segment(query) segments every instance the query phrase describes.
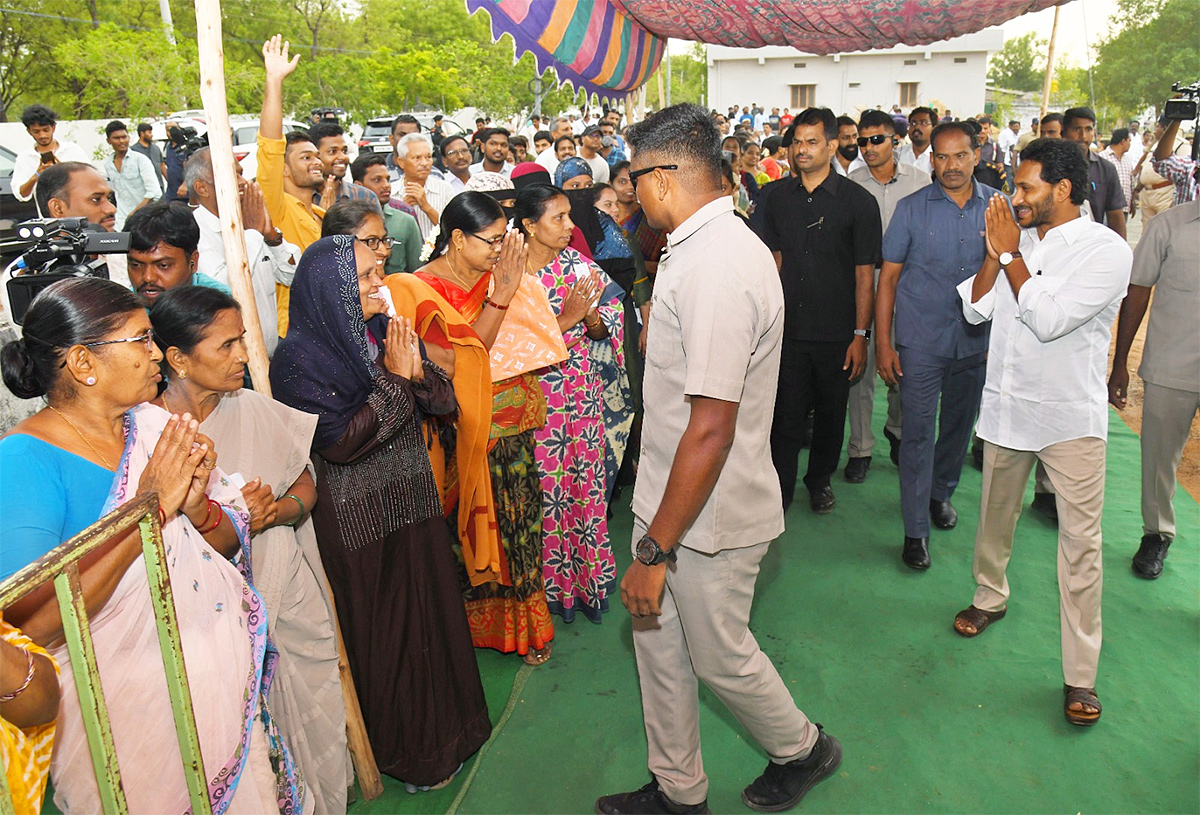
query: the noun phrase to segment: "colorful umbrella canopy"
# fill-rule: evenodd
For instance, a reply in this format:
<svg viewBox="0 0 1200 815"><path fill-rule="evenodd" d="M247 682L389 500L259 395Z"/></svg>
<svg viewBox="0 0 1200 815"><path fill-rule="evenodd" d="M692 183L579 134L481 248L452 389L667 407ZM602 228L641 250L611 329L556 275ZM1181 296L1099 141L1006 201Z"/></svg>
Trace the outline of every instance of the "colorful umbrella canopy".
<svg viewBox="0 0 1200 815"><path fill-rule="evenodd" d="M465 0L469 11L486 10L491 18L494 39L508 33L516 40L516 54L533 53L540 71L553 67L561 80L605 98L616 98L643 85L661 61L667 37L747 48L787 44L808 53L823 54L885 48L899 44L922 45L970 33L1070 0Z"/></svg>

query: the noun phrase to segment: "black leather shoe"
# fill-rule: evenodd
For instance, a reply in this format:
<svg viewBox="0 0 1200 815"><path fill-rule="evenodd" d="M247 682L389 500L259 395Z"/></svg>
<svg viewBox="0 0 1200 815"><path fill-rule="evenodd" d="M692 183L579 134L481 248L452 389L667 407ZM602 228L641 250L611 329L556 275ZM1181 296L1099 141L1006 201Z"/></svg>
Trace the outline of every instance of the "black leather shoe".
<svg viewBox="0 0 1200 815"><path fill-rule="evenodd" d="M687 805L674 802L663 793L656 779L652 779L650 783L635 791L605 796L596 800L595 811L599 815L706 815L710 812L706 800L696 805Z"/></svg>
<svg viewBox="0 0 1200 815"><path fill-rule="evenodd" d="M795 806L813 786L835 773L842 760L842 747L837 739L825 733L818 723L818 738L809 756L786 764L768 763L764 773L743 791L742 800L745 805L758 812L780 812Z"/></svg>
<svg viewBox="0 0 1200 815"><path fill-rule="evenodd" d="M902 559L905 564L914 570L927 570L931 565L931 560L929 552L929 536L916 538L906 536L904 540Z"/></svg>
<svg viewBox="0 0 1200 815"><path fill-rule="evenodd" d="M836 499L830 486L826 486L814 491L810 491L810 506L813 512L817 514L827 514L832 512L836 503Z"/></svg>
<svg viewBox="0 0 1200 815"><path fill-rule="evenodd" d="M1145 579L1156 579L1161 575L1164 560L1167 554L1172 539L1157 533L1143 535L1139 549L1132 559L1132 569L1134 574Z"/></svg>
<svg viewBox="0 0 1200 815"><path fill-rule="evenodd" d="M852 483L861 483L865 481L872 459L869 455L865 457L853 457L849 459L844 471L844 477L847 482Z"/></svg>
<svg viewBox="0 0 1200 815"><path fill-rule="evenodd" d="M944 501L930 500L930 516L933 523L937 528L944 530L952 529L956 526L958 518L957 513L952 504L949 500Z"/></svg>
<svg viewBox="0 0 1200 815"><path fill-rule="evenodd" d="M899 459L901 439L894 434L889 429L885 428L884 433L885 438L890 442L890 458L893 464L899 466Z"/></svg>
<svg viewBox="0 0 1200 815"><path fill-rule="evenodd" d="M1047 521L1056 526L1058 525L1058 514L1055 495L1050 493L1045 493L1035 492L1031 507L1043 516Z"/></svg>

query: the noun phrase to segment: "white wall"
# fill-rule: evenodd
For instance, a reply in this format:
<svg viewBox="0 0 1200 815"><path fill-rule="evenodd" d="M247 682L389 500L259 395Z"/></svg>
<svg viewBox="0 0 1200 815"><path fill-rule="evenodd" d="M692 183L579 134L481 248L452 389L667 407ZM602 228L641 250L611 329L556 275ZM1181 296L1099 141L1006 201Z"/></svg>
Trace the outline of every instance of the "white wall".
<svg viewBox="0 0 1200 815"><path fill-rule="evenodd" d="M925 46L899 46L885 50L818 56L783 47L744 49L708 45L708 89L710 107L723 112L733 105L742 106L757 103L765 109L791 107L791 84L816 84L816 104L853 116L867 108L887 109L900 102L900 83L918 82L918 103L949 110L962 118L984 112L988 52L1001 48L1004 35L995 29Z"/></svg>

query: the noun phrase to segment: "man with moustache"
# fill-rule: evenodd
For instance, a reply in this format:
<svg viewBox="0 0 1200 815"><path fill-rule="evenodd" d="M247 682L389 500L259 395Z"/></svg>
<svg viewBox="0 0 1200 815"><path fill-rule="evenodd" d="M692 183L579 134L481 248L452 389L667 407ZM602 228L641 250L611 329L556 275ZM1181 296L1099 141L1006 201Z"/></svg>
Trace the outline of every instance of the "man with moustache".
<svg viewBox="0 0 1200 815"><path fill-rule="evenodd" d="M983 391L989 324L972 325L964 318L956 286L979 269L987 251L980 237L989 201L998 191L973 179L977 153L971 126L963 121L940 124L933 130L930 150L937 181L900 201L886 230L883 245L883 266L876 300L876 357L879 374L889 385L901 385L903 431L899 454L901 506L904 530L902 561L911 568L925 571L931 564L929 549L930 523L942 530L955 527L958 516L950 500L959 481Z"/></svg>
<svg viewBox="0 0 1200 815"><path fill-rule="evenodd" d="M931 164L930 137L937 116L932 109L927 107L917 107L912 110L908 118L908 136L910 144L906 150L902 151L899 157L902 162L910 164L928 175L932 174Z"/></svg>
<svg viewBox="0 0 1200 815"><path fill-rule="evenodd" d="M900 200L931 183L929 175L910 165L899 163L895 154L897 139L894 120L891 114L876 109L863 112L858 123L858 145L866 166L852 171L849 178L872 194L879 207L883 233L887 230L894 211ZM851 387L848 408L850 431L847 447L849 459L844 471L844 478L851 483L860 483L865 480L871 463L875 439L871 428L876 380L875 344L868 341L864 375ZM891 445L891 458L897 465L902 432L900 392L896 384L890 383L887 390L888 414L883 433ZM875 269L875 283L878 287L880 269Z"/></svg>
<svg viewBox="0 0 1200 815"><path fill-rule="evenodd" d="M837 135L838 147L832 163L833 169L841 176L848 176L849 172L866 165L859 153L857 142L858 135L857 124L854 120L844 115L837 117Z"/></svg>
<svg viewBox="0 0 1200 815"><path fill-rule="evenodd" d="M561 137L573 135L573 126L571 120L566 117L558 117L554 122L550 132L552 145L556 147ZM539 153L536 162L544 168L553 176L559 162L556 154L556 150L552 148Z"/></svg>
<svg viewBox="0 0 1200 815"><path fill-rule="evenodd" d="M838 121L827 108L809 108L795 118L788 138L792 175L766 186L754 218L761 237L773 253L781 274L785 297L784 339L778 392L771 434L772 457L779 477L785 510L792 502L798 474L798 456L805 440L805 427L810 407L815 413L805 484L813 513L832 513L836 500L829 481L840 460L851 383L864 373L873 315L875 269L880 258L881 218L875 198L860 186L834 172L831 166L838 142Z"/></svg>
<svg viewBox="0 0 1200 815"><path fill-rule="evenodd" d="M1061 140L1035 140L1022 153L1012 204L997 194L985 214L987 257L977 273L958 286L964 315L970 324L993 322L978 434L985 442L982 495L973 569L977 587L972 604L955 616L955 631L972 638L1005 615L1009 589L1006 573L1012 550L1015 525L1034 461L1043 461L1058 495L1059 527L1057 560L1065 718L1073 725L1088 726L1098 722L1102 709L1095 689L1101 645L1102 533L1106 442L1108 422L1106 375L1112 325L1131 278L1132 252L1126 240L1080 212L1089 186L1087 159L1077 145Z"/></svg>
<svg viewBox="0 0 1200 815"><path fill-rule="evenodd" d="M111 189L104 176L90 164L82 162L59 162L43 170L36 191L36 200L39 211L47 218L61 218L82 217L110 232L115 230L115 207L110 199ZM103 256L107 265L110 279L125 286L129 285L126 254L111 254Z"/></svg>
<svg viewBox="0 0 1200 815"><path fill-rule="evenodd" d="M1067 110L1063 115L1064 138L1078 145L1087 159L1090 187L1086 195L1092 216L1097 222L1105 224L1123 238L1126 237L1126 211L1129 204L1122 188L1117 169L1091 149L1095 136L1096 115L1090 108L1080 107Z"/></svg>
<svg viewBox="0 0 1200 815"><path fill-rule="evenodd" d="M322 187L313 192L313 203L327 209L340 200L360 200L377 203L378 199L369 191L355 185L347 177L349 166L349 152L344 130L338 122L330 120L314 124L309 130L308 135L316 150L321 162L324 179Z"/></svg>
<svg viewBox="0 0 1200 815"><path fill-rule="evenodd" d="M486 130L480 136L479 142L482 146L483 158L478 162L469 166L469 172L473 176L481 172L488 172L499 173L507 178L511 176L512 165L508 163L510 144L510 135L508 129L496 127Z"/></svg>
<svg viewBox="0 0 1200 815"><path fill-rule="evenodd" d="M466 183L470 180L472 173L472 154L469 143L465 137L460 135L455 135L444 139L438 149L445 171L443 178L456 193L466 190ZM399 172L392 182L399 179Z"/></svg>
<svg viewBox="0 0 1200 815"><path fill-rule="evenodd" d="M1039 138L1059 139L1063 138L1063 114L1052 112L1042 117L1038 125Z"/></svg>
<svg viewBox="0 0 1200 815"><path fill-rule="evenodd" d="M433 165L432 142L427 134L417 133L404 136L397 144L395 154L402 172L400 179L392 184L392 194L414 208L423 239L427 239L435 226L440 222L440 213L456 193L447 182L432 175Z"/></svg>
<svg viewBox="0 0 1200 815"><path fill-rule="evenodd" d="M130 150L130 138L126 125L122 122L115 120L108 123L105 129L106 139L114 153L105 160L104 167L105 175L114 192L117 207L115 228L120 231L131 213L160 197L162 192L149 159L137 152Z"/></svg>
<svg viewBox="0 0 1200 815"><path fill-rule="evenodd" d="M127 226L130 236L128 270L131 287L148 309L162 293L180 286L199 285L218 289L227 294L231 293L228 286L203 273L198 272L200 229L189 206L182 202L157 201L140 209L130 217Z"/></svg>

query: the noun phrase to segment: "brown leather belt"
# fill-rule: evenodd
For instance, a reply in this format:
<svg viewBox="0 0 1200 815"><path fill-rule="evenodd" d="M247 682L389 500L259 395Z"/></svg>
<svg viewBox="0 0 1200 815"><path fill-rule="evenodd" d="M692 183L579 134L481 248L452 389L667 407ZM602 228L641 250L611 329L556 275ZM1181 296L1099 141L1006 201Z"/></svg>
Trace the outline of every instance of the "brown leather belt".
<svg viewBox="0 0 1200 815"><path fill-rule="evenodd" d="M1164 188L1173 185L1173 181L1165 180L1155 184L1147 185L1143 188L1150 190L1156 190Z"/></svg>

